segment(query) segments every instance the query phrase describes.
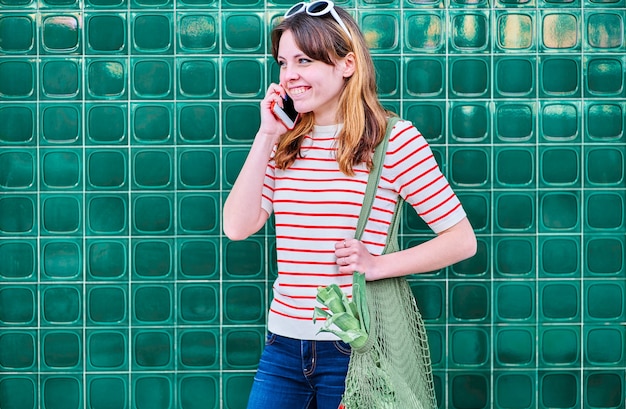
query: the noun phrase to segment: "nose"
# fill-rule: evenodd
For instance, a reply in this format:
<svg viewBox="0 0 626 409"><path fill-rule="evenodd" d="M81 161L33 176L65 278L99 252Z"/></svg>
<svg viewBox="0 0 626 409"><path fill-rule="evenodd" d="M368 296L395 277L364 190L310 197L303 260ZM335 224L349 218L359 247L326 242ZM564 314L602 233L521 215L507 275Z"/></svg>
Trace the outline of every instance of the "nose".
<svg viewBox="0 0 626 409"><path fill-rule="evenodd" d="M280 72L281 80L284 83L299 78L299 74L296 68L292 66L287 65L286 64Z"/></svg>

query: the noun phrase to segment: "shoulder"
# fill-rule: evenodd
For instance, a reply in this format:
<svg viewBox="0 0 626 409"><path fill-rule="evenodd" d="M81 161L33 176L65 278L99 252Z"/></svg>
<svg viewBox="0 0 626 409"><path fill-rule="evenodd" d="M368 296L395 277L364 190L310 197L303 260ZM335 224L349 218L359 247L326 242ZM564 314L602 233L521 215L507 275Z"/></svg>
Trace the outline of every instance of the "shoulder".
<svg viewBox="0 0 626 409"><path fill-rule="evenodd" d="M412 150L428 144L419 130L414 125L411 121L399 118L393 127L389 137L388 153L392 153L399 150L410 149Z"/></svg>

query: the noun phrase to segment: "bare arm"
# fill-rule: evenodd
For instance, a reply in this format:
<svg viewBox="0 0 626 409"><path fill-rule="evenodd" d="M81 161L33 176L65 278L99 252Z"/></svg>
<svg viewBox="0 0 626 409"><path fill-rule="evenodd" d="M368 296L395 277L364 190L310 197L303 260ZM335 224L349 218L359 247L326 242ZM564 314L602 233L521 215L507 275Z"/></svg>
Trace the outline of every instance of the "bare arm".
<svg viewBox="0 0 626 409"><path fill-rule="evenodd" d="M430 272L438 270L473 256L476 252L477 247L475 234L468 219L464 218L460 222L439 234L434 238L411 248L394 253L377 256L371 255L360 241L351 239L336 244L336 254L340 272L347 273L358 271L365 273L366 277L369 281L412 274Z"/></svg>

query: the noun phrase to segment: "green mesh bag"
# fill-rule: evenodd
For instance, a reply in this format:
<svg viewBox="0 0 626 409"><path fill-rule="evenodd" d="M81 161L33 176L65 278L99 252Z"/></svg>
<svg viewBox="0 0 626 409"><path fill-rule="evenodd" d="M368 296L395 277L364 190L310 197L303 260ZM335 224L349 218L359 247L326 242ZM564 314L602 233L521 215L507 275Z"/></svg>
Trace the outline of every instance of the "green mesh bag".
<svg viewBox="0 0 626 409"><path fill-rule="evenodd" d="M339 303L335 295L329 299L323 292L329 288L321 288L317 299L329 307L330 313L317 309L315 317L323 316L327 318L322 331L331 331L353 346L345 384L346 388L342 401L344 409L432 409L437 407L434 388L427 334L413 294L406 279L402 277L366 282L363 274L355 272L353 276L353 299L349 302L344 294ZM390 133L398 118L393 118L389 121L385 139L376 149L373 168L370 173L364 201L356 231L355 238L360 239L369 215L378 184ZM399 251L397 237L403 201L398 200L383 253Z"/></svg>

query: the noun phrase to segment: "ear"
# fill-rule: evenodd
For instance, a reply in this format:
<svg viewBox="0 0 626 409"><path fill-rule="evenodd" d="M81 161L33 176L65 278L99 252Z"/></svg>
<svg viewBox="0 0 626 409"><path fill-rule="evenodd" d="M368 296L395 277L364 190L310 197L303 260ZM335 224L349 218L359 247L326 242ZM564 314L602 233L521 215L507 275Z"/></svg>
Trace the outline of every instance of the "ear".
<svg viewBox="0 0 626 409"><path fill-rule="evenodd" d="M353 52L349 52L343 59L343 78L347 78L351 77L354 73L356 69L356 62L355 55Z"/></svg>

